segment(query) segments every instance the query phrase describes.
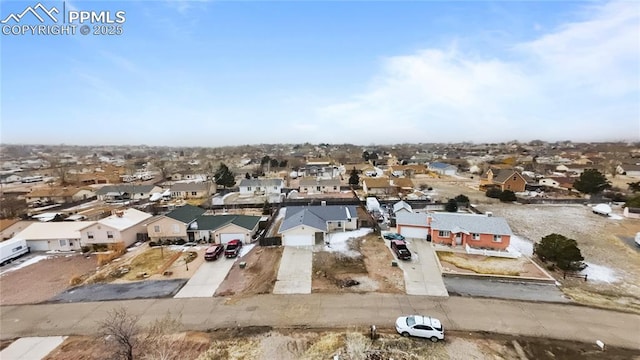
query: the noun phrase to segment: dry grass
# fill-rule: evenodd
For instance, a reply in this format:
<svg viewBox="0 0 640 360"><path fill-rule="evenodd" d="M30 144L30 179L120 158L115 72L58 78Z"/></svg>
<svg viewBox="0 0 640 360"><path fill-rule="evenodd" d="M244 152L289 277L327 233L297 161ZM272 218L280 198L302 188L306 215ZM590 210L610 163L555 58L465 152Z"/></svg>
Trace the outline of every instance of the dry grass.
<svg viewBox="0 0 640 360"><path fill-rule="evenodd" d="M620 295L620 293L608 291L590 290L579 287L564 286L561 290L573 300L579 303L591 306L635 313L640 314L640 299L636 297Z"/></svg>
<svg viewBox="0 0 640 360"><path fill-rule="evenodd" d="M260 354L260 345L258 339L231 339L233 340L219 341L215 341L211 344L210 348L200 355L196 360L241 360L258 359Z"/></svg>
<svg viewBox="0 0 640 360"><path fill-rule="evenodd" d="M122 277L126 280L136 280L138 275L142 273L146 273L150 275L154 274L162 268L168 264L166 263L175 261L175 255L180 253L179 252L167 249L157 248L151 248L136 257L129 263L130 271Z"/></svg>
<svg viewBox="0 0 640 360"><path fill-rule="evenodd" d="M344 344L344 334L335 332L328 333L322 334L318 340L314 342L300 358L304 360L327 359L332 355L337 353L341 349Z"/></svg>
<svg viewBox="0 0 640 360"><path fill-rule="evenodd" d="M441 262L445 262L453 265L458 268L468 270L478 274L515 276L519 276L524 265L523 261L527 259L515 259L492 257L476 256L446 252L437 252L437 255Z"/></svg>

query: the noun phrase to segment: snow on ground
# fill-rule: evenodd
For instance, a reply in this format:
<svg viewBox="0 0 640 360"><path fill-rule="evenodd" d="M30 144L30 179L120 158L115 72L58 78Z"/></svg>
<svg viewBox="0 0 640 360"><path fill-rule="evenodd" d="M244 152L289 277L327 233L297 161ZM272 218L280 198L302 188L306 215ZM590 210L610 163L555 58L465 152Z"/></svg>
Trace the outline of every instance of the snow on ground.
<svg viewBox="0 0 640 360"><path fill-rule="evenodd" d="M325 245L324 250L331 252L339 252L351 257L355 257L360 255L360 253L349 249L349 244L348 240L354 238L358 238L366 235L374 231L370 228L361 228L361 229L336 233L332 233L328 235L328 239L329 245Z"/></svg>
<svg viewBox="0 0 640 360"><path fill-rule="evenodd" d="M524 255L529 257L533 255L533 242L527 239L512 235L510 239L510 246L506 249L510 252L518 252Z"/></svg>
<svg viewBox="0 0 640 360"><path fill-rule="evenodd" d="M257 244L250 244L242 247L239 254L239 257L243 257L244 256L252 250L256 245Z"/></svg>
<svg viewBox="0 0 640 360"><path fill-rule="evenodd" d="M168 247L170 250L182 252L193 251L199 251L199 250L208 248L211 245L207 244L202 244L198 245L196 245L190 246L192 245L187 246L181 245L169 245Z"/></svg>
<svg viewBox="0 0 640 360"><path fill-rule="evenodd" d="M17 270L28 266L36 263L40 261L45 260L51 258L48 256L38 255L23 262L18 264L15 266L6 270L1 272L0 275L9 272Z"/></svg>
<svg viewBox="0 0 640 360"><path fill-rule="evenodd" d="M609 217L610 219L615 220L622 220L625 219L621 216L616 214L610 214Z"/></svg>
<svg viewBox="0 0 640 360"><path fill-rule="evenodd" d="M285 207L280 209L277 216L275 220L276 222L282 219L286 216L286 212L287 208Z"/></svg>
<svg viewBox="0 0 640 360"><path fill-rule="evenodd" d="M599 265L587 262L584 263L588 265L580 274L587 275L587 280L592 280L601 282L612 283L618 281L619 279L614 270L606 266Z"/></svg>

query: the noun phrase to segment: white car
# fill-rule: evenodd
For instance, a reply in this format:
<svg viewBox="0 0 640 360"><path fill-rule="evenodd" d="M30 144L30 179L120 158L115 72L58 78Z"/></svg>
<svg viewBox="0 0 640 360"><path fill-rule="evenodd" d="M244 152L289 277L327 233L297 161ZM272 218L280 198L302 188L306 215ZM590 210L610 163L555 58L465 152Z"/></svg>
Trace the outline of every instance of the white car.
<svg viewBox="0 0 640 360"><path fill-rule="evenodd" d="M444 340L444 330L441 322L437 319L428 316L414 315L399 317L396 321L396 329L399 334L406 337L411 336L427 338L436 343L439 340Z"/></svg>
<svg viewBox="0 0 640 360"><path fill-rule="evenodd" d="M635 242L637 246L640 246L640 232L637 232L635 236Z"/></svg>

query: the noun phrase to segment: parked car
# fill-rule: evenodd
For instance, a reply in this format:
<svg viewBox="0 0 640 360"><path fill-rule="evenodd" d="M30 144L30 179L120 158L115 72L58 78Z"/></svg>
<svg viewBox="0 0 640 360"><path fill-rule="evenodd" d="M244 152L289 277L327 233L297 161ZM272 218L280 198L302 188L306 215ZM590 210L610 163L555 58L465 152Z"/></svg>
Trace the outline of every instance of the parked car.
<svg viewBox="0 0 640 360"><path fill-rule="evenodd" d="M444 340L444 329L440 321L440 320L427 316L417 315L410 315L397 318L395 326L398 333L405 337L412 336L426 338L430 339L433 343L439 340Z"/></svg>
<svg viewBox="0 0 640 360"><path fill-rule="evenodd" d="M403 240L406 238L402 235L397 233L387 233L383 235L384 238L390 240Z"/></svg>
<svg viewBox="0 0 640 360"><path fill-rule="evenodd" d="M224 246L219 244L215 245L213 245L208 248L205 250L204 259L207 261L211 261L216 260L221 256L224 251Z"/></svg>
<svg viewBox="0 0 640 360"><path fill-rule="evenodd" d="M226 258L234 258L238 256L243 244L242 245L242 241L238 239L235 239L228 242L224 253Z"/></svg>
<svg viewBox="0 0 640 360"><path fill-rule="evenodd" d="M402 240L391 240L390 245L391 248L399 259L404 260L410 260L411 258L411 253L407 247L405 242Z"/></svg>

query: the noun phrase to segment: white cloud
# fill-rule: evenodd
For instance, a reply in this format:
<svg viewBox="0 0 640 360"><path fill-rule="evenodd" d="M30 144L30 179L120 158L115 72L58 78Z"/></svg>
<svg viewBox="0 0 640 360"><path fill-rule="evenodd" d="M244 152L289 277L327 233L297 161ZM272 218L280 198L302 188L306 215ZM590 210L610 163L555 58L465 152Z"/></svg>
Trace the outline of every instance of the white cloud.
<svg viewBox="0 0 640 360"><path fill-rule="evenodd" d="M318 109L317 122L331 123L339 129L337 141L348 140L349 132L354 130L379 140L381 133L388 132L388 142L405 141L490 141L533 138L586 140L640 138L640 109L638 105L640 90L640 11L633 1L586 8L590 13L588 20L567 24L532 41L513 45L508 59L472 55L453 46L447 49L426 49L413 54L392 57L384 60L379 74L372 80L369 88L348 100Z"/></svg>

